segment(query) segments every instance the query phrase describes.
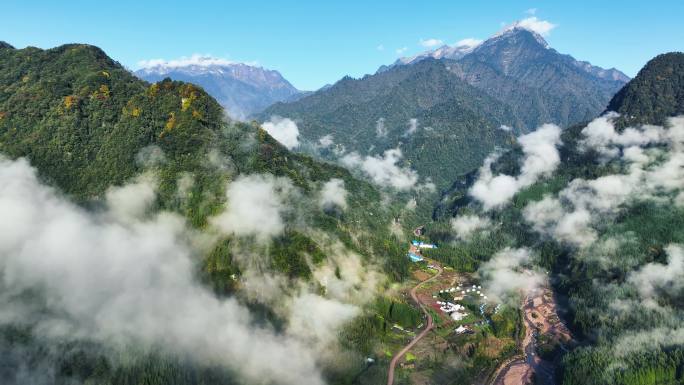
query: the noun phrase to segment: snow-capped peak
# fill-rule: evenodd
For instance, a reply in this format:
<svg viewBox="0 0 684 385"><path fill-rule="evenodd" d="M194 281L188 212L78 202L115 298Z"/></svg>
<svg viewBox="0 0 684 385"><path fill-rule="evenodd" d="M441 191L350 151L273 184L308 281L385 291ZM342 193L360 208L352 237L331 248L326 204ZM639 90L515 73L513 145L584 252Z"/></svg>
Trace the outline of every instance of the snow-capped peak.
<svg viewBox="0 0 684 385"><path fill-rule="evenodd" d="M251 68L257 68L261 71L261 67L255 67L255 63L245 63L233 61L227 59L214 57L208 55L194 54L188 57L185 56L178 59L169 60L159 59L143 60L138 63L140 68L138 72L145 73L167 74L174 71L181 71L187 73L201 74L204 73L214 73L218 74L222 73L227 69L231 69L236 67Z"/></svg>
<svg viewBox="0 0 684 385"><path fill-rule="evenodd" d="M411 57L404 57L397 60L395 64L410 64L430 57L436 59L440 59L444 58L451 59L458 59L473 51L476 47L482 43L482 40L468 38L459 41L453 45L444 45L434 50L429 50Z"/></svg>
<svg viewBox="0 0 684 385"><path fill-rule="evenodd" d="M513 33L518 30L526 30L532 33L535 38L544 46L548 48L548 44L545 40L544 37L548 36L552 30L556 27L556 25L546 20L541 20L534 16L519 20L518 20L506 26L492 37L491 39L495 39L498 37Z"/></svg>
<svg viewBox="0 0 684 385"><path fill-rule="evenodd" d="M522 31L524 31L532 35L532 36L539 44L545 48L550 48L549 44L546 41L541 35L527 28L519 26L512 26L514 27L504 29L499 32L493 36L489 39L485 41L484 45L488 45L495 44L500 41L516 35L517 34Z"/></svg>

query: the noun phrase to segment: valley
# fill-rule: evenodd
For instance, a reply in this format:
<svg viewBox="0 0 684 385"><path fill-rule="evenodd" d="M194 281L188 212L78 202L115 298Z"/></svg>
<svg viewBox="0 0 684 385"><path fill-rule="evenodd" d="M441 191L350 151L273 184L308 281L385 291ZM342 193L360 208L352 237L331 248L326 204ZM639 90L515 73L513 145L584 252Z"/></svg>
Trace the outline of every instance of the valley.
<svg viewBox="0 0 684 385"><path fill-rule="evenodd" d="M418 11L405 4L179 3L156 8L146 3L95 9L89 4L33 5L4 6L8 24L0 23L0 85L0 384L19 385L666 385L684 384L684 58L675 3L634 14L638 6L597 7L600 23L575 4L545 4L543 9L528 8L513 22L509 4L496 14L469 3ZM625 14L657 24L639 39ZM542 18L553 9L555 19Z"/></svg>

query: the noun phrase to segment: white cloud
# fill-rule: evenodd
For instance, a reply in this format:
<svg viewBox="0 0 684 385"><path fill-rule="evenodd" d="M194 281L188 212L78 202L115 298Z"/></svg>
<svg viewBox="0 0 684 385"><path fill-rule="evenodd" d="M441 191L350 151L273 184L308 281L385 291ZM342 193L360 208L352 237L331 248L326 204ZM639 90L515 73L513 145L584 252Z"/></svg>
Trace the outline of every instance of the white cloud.
<svg viewBox="0 0 684 385"><path fill-rule="evenodd" d="M469 194L482 203L485 210L487 210L501 206L509 202L518 191L535 183L539 177L546 176L555 170L560 162L560 157L556 146L560 144L560 135L561 131L558 126L546 123L531 133L519 137L518 141L522 147L524 158L519 177L515 177L504 174L493 176L491 166L498 156L492 155L486 159L477 180L470 189Z"/></svg>
<svg viewBox="0 0 684 385"><path fill-rule="evenodd" d="M612 158L618 156L620 152L620 148L639 146L644 146L650 144L663 144L671 141L670 133L675 133L674 131L670 131L663 127L647 125L638 128L628 127L619 133L615 130L614 121L618 116L616 113L609 113L590 122L582 131L584 138L581 143L584 149L592 149L597 151L607 158Z"/></svg>
<svg viewBox="0 0 684 385"><path fill-rule="evenodd" d="M262 127L266 131L279 142L289 149L292 149L299 146L299 131L295 122L288 118L284 118L276 116L272 116L270 120L263 123Z"/></svg>
<svg viewBox="0 0 684 385"><path fill-rule="evenodd" d="M333 145L334 144L333 135L329 134L319 138L319 145L324 148L327 148Z"/></svg>
<svg viewBox="0 0 684 385"><path fill-rule="evenodd" d="M253 236L263 242L282 233L284 226L282 215L286 208L283 200L288 191L293 188L288 178L277 178L270 175L257 175L241 176L227 186L226 193L227 198L226 209L221 213L210 219L211 223L221 231L227 234L234 234L238 236Z"/></svg>
<svg viewBox="0 0 684 385"><path fill-rule="evenodd" d="M594 231L589 227L591 220L591 214L585 209L580 209L570 213L566 212L558 199L546 197L540 201L529 204L524 211L524 216L527 221L533 223L534 227L536 231L553 235L557 239L564 242L582 246L593 243L597 237Z"/></svg>
<svg viewBox="0 0 684 385"><path fill-rule="evenodd" d="M522 147L523 152L525 156L520 175L518 179L522 187L528 186L534 183L540 176L546 176L555 170L560 162L560 157L557 146L561 144L560 136L561 130L558 126L551 124L544 124L535 131L531 133L519 137L518 141Z"/></svg>
<svg viewBox="0 0 684 385"><path fill-rule="evenodd" d="M438 46L443 45L443 41L439 39L431 38L429 39L420 39L419 43L424 47L430 48Z"/></svg>
<svg viewBox="0 0 684 385"><path fill-rule="evenodd" d="M227 174L231 174L236 171L236 167L231 158L223 154L215 149L211 149L207 155L207 161L209 165Z"/></svg>
<svg viewBox="0 0 684 385"><path fill-rule="evenodd" d="M485 286L489 295L496 300L503 300L514 294L519 293L525 295L537 289L543 285L545 281L544 276L539 273L526 268L523 266L530 264L531 260L530 250L524 248L520 249L505 248L497 253L488 261L479 268L478 273L486 282Z"/></svg>
<svg viewBox="0 0 684 385"><path fill-rule="evenodd" d="M141 176L133 183L122 186L109 188L106 193L106 201L110 212L116 220L125 221L130 221L140 219L150 207L156 198L157 183L151 176Z"/></svg>
<svg viewBox="0 0 684 385"><path fill-rule="evenodd" d="M212 66L226 66L241 63L227 59L214 57L210 55L194 54L189 57L185 56L178 59L167 60L163 59L157 59L143 60L138 62L138 66L144 69L148 68L161 67L168 69L172 69L193 66L205 67Z"/></svg>
<svg viewBox="0 0 684 385"><path fill-rule="evenodd" d="M378 45L376 48L378 51L384 51L385 48L383 44Z"/></svg>
<svg viewBox="0 0 684 385"><path fill-rule="evenodd" d="M380 138L385 137L387 136L388 130L385 125L385 119L383 118L379 118L376 122L376 137Z"/></svg>
<svg viewBox="0 0 684 385"><path fill-rule="evenodd" d="M624 205L632 201L651 199L666 200L671 199L674 204L679 204L678 198L684 185L684 118L673 118L668 121L668 127L651 126L633 127L627 128L619 133L614 129L611 116L594 119L582 131L584 138L580 143L586 149L595 149L608 160L615 159L623 161L626 169L625 173L605 175L592 180L578 178L571 181L555 198L548 196L540 201L529 204L524 210L524 217L532 224L536 231L552 236L561 241L580 247L588 247L598 238L594 226L599 219L604 221L618 213Z"/></svg>
<svg viewBox="0 0 684 385"><path fill-rule="evenodd" d="M483 40L472 38L466 38L461 40L460 40L454 45L457 47L461 47L474 48L481 44Z"/></svg>
<svg viewBox="0 0 684 385"><path fill-rule="evenodd" d="M241 382L322 385L324 381L317 367L318 356L296 335L278 333L268 326L255 326L250 311L233 298L219 299L195 282L196 261L201 252L194 247L195 233L186 228L184 220L177 215L162 212L137 221L119 222L110 212L90 213L66 201L53 190L40 184L35 172L25 160L12 161L0 160L0 271L0 323L32 324L37 337L57 341L84 339L109 346L158 348L187 357L204 365L221 365L233 370ZM110 194L109 208L115 210L130 204L124 197L139 187L131 189L123 188ZM29 290L44 299L28 304L18 299ZM326 321L323 325L336 326L333 322ZM37 302L46 308L36 309Z"/></svg>
<svg viewBox="0 0 684 385"><path fill-rule="evenodd" d="M299 336L311 343L327 343L333 341L342 325L350 320L360 313L359 307L351 304L344 303L309 293L304 293L294 299L290 307L289 321L288 326L288 333L294 335Z"/></svg>
<svg viewBox="0 0 684 385"><path fill-rule="evenodd" d="M322 208L327 209L338 207L344 210L347 208L347 197L348 193L345 187L344 181L340 179L334 178L324 184L321 190L319 202Z"/></svg>
<svg viewBox="0 0 684 385"><path fill-rule="evenodd" d="M525 13L531 15L535 15L537 11L537 8L530 8L526 10Z"/></svg>
<svg viewBox="0 0 684 385"><path fill-rule="evenodd" d="M183 172L177 181L177 197L181 200L186 200L192 189L195 185L195 178L193 174L187 172Z"/></svg>
<svg viewBox="0 0 684 385"><path fill-rule="evenodd" d="M684 328L680 326L675 328L660 327L634 332L628 332L623 334L615 343L613 350L618 356L625 356L637 352L642 352L645 350L661 350L670 347L679 347L684 345Z"/></svg>
<svg viewBox="0 0 684 385"><path fill-rule="evenodd" d="M631 273L628 277L628 281L637 287L642 298L648 299L654 296L658 290L666 291L675 294L681 292L684 288L684 250L682 246L673 244L667 247L668 260L667 264L653 263L649 263L643 266L638 270Z"/></svg>
<svg viewBox="0 0 684 385"><path fill-rule="evenodd" d="M471 235L477 231L487 228L491 226L491 222L488 218L475 215L464 215L454 218L452 218L451 223L452 228L456 233L459 238L465 240L469 239Z"/></svg>
<svg viewBox="0 0 684 385"><path fill-rule="evenodd" d="M409 125L408 129L406 133L407 135L411 135L417 131L418 127L418 120L415 118L411 118L409 121Z"/></svg>
<svg viewBox="0 0 684 385"><path fill-rule="evenodd" d="M395 52L399 55L404 54L408 49L408 47L404 46L405 47L397 48Z"/></svg>
<svg viewBox="0 0 684 385"><path fill-rule="evenodd" d="M512 127L506 125L503 125L499 126L499 129L503 131L509 132L512 131Z"/></svg>
<svg viewBox="0 0 684 385"><path fill-rule="evenodd" d="M147 168L160 166L166 162L166 158L164 153L162 149L155 145L151 145L143 148L137 153L135 159L137 164Z"/></svg>
<svg viewBox="0 0 684 385"><path fill-rule="evenodd" d="M552 30L558 26L548 21L538 19L535 15L527 18L517 21L505 27L504 30L509 30L515 28L522 28L536 33L540 35L545 37L549 35Z"/></svg>
<svg viewBox="0 0 684 385"><path fill-rule="evenodd" d="M470 195L483 204L483 207L487 210L504 205L519 191L519 186L516 178L508 175L503 175L494 176L491 169L491 165L499 158L496 156L490 156L485 161L478 178L469 191Z"/></svg>
<svg viewBox="0 0 684 385"><path fill-rule="evenodd" d="M362 157L357 153L350 153L341 158L341 162L346 166L350 168L360 167L375 183L381 186L390 187L399 190L408 190L414 188L418 180L418 176L416 172L409 168L402 168L396 164L402 159L402 151L398 148L386 150L382 156L368 156Z"/></svg>

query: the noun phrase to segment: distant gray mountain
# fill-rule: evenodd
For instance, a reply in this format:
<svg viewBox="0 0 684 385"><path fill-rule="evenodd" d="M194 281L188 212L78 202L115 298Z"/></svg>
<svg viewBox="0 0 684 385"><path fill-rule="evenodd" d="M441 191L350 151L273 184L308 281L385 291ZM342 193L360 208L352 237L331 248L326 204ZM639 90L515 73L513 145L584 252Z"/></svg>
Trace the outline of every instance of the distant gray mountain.
<svg viewBox="0 0 684 385"><path fill-rule="evenodd" d="M580 62L551 48L540 35L523 28L510 28L481 43L449 50L444 47L399 62L359 79L345 77L330 87L323 88L294 102L277 103L255 116L264 121L275 115L296 120L301 140L316 144L323 138L332 138L337 152L344 151L378 156L388 149L400 147L405 158L420 175L429 175L439 189L448 186L456 177L477 167L494 148L510 143L512 134L529 131L544 123L555 123L563 127L594 118L604 110L615 93L625 84L627 77L616 69L605 70L585 62Z"/></svg>
<svg viewBox="0 0 684 385"><path fill-rule="evenodd" d="M293 101L308 93L299 91L286 80L278 71L266 69L241 63L231 63L223 60L206 57L193 57L192 59L167 62L159 62L136 71L135 75L144 80L152 82L156 82L166 78L194 83L202 87L222 105L231 117L240 120L244 120L250 115L261 111L273 104L282 101Z"/></svg>

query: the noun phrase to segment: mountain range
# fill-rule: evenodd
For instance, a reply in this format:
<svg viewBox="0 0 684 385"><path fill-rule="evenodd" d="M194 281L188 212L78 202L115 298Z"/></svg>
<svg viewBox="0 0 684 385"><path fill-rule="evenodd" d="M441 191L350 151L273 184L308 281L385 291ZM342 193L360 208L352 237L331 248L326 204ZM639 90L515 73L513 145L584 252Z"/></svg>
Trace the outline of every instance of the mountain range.
<svg viewBox="0 0 684 385"><path fill-rule="evenodd" d="M510 28L482 43L443 48L398 62L360 79L347 78L304 96L274 71L197 57L196 63L158 63L150 67L150 82L139 79L97 47L71 43L51 49L16 48L0 40L0 294L0 382L21 385L28 383L177 384L385 384L390 359L424 327L425 319L408 297L427 281L444 273L449 278L425 288L424 296L452 301L455 282L480 283L492 302L465 302L469 318L456 320L431 309L429 339L397 369L399 381L482 383L502 364L546 361L553 370L535 372L533 381L577 385L681 384L684 379L684 288L684 118L673 116L684 113L684 53L655 56L631 81L617 70L600 68L552 50L540 35L522 28ZM288 150L256 122L227 121L210 79L225 79L226 99L254 112L264 107L262 91L281 101L254 116L276 128L275 115L295 121L300 137L299 153ZM440 244L423 250L432 265L409 263L406 249L411 238ZM525 294L542 287L551 290L543 296L536 329L521 306L538 306ZM415 202L436 186L441 202ZM416 214L421 203L435 210L432 219ZM177 80L177 75L207 82L204 86ZM460 321L473 332L458 334L453 326ZM524 334L534 341L520 349ZM377 183L359 178L361 170Z"/></svg>
<svg viewBox="0 0 684 385"><path fill-rule="evenodd" d="M320 90L293 102L278 102L255 117L264 121L273 116L289 118L297 122L302 139L314 144L327 135L333 139L337 155L341 152L354 152L364 155L378 156L386 150L399 147L407 162L422 175L429 176L439 189L449 185L455 177L476 167L492 149L510 142L510 133L529 132L545 122L565 126L591 119L605 109L610 99L625 83L628 78L617 70L606 70L578 61L551 48L539 34L524 28L517 27L505 31L479 44L442 48L416 58L404 60L359 79L345 78L324 90Z"/></svg>
<svg viewBox="0 0 684 385"><path fill-rule="evenodd" d="M242 63L235 63L209 57L194 56L190 58L173 61L152 61L143 68L135 71L135 75L144 80L151 82L156 82L168 78L175 80L190 82L201 86L221 104L231 118L241 120L252 114L256 113L277 102L295 100L307 93L298 90L293 86L277 71Z"/></svg>
<svg viewBox="0 0 684 385"><path fill-rule="evenodd" d="M398 65L403 65L412 64L430 57L436 59L445 59L458 60L469 54L482 44L482 41L471 39L465 39L453 45L445 45L433 50L429 50L414 56L398 58L391 66L381 66L378 71L381 72ZM605 79L626 82L630 80L628 76L614 68L606 69L593 65L589 62L576 60L570 56L566 55L568 60L572 65L576 66L597 77ZM515 34L517 30L526 30L530 32L540 45L548 49L551 49L546 41L540 34L520 26L513 25L497 34L487 41L489 45L501 38L505 39L507 35Z"/></svg>

